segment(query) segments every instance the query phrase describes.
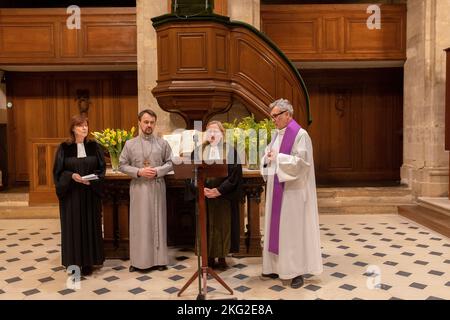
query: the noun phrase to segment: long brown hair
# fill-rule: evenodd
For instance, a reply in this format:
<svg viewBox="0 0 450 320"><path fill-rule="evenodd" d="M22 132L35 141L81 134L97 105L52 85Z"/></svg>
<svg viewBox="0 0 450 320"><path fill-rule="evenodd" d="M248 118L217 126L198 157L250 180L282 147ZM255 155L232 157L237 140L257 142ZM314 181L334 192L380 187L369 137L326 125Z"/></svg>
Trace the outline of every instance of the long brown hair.
<svg viewBox="0 0 450 320"><path fill-rule="evenodd" d="M80 114L78 115L74 115L71 119L70 124L70 128L69 130L70 136L67 142L70 143L75 143L76 139L75 140L75 135L73 131L75 127L81 125L86 122L89 126L88 118L84 115ZM88 136L84 139L84 143L85 142L89 141Z"/></svg>

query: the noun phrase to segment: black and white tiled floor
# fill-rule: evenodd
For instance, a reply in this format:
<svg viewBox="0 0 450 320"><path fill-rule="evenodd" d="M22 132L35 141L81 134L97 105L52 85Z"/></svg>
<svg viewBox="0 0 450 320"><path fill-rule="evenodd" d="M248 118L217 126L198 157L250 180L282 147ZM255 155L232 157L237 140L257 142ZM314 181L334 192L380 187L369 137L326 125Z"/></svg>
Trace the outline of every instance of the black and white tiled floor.
<svg viewBox="0 0 450 320"><path fill-rule="evenodd" d="M425 299L450 299L450 239L429 230L397 215L348 215L344 216L324 215L320 217L323 252L324 272L318 276L307 276L303 288L295 290L279 280L260 279L261 258L227 258L231 268L219 274L234 291L234 297L238 299ZM0 299L178 299L177 293L195 271L197 264L196 256L190 251L171 248L170 253L171 264L168 270L143 273L128 273L129 261L107 260L102 269L98 270L91 276L82 279L79 289L67 288L68 275L60 265L59 220L0 220ZM230 298L229 293L211 278L208 282L209 290L208 299ZM180 298L185 299L196 299L198 281L194 282Z"/></svg>

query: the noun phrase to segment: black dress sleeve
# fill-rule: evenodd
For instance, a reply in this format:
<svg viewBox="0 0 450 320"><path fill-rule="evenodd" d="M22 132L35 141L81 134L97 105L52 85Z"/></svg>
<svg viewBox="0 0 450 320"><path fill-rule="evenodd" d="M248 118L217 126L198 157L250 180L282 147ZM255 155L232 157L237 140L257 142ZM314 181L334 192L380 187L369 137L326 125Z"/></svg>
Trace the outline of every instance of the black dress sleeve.
<svg viewBox="0 0 450 320"><path fill-rule="evenodd" d="M104 157L104 152L102 148L99 144L96 143L97 168L94 170L94 174L96 174L99 178L98 180L94 180L90 181L92 190L99 196L101 197L103 195L104 187L104 182L106 170L106 165Z"/></svg>
<svg viewBox="0 0 450 320"><path fill-rule="evenodd" d="M56 154L53 169L53 174L54 182L56 190L56 193L59 199L61 199L65 196L69 189L72 183L72 176L73 172L64 169L64 154L63 145L61 144L58 149Z"/></svg>
<svg viewBox="0 0 450 320"><path fill-rule="evenodd" d="M242 184L243 175L242 174L242 166L243 165L239 164L237 153L234 149L234 162L228 165L228 176L221 184L217 189L221 194L223 196L231 195L231 194L235 195L239 191Z"/></svg>

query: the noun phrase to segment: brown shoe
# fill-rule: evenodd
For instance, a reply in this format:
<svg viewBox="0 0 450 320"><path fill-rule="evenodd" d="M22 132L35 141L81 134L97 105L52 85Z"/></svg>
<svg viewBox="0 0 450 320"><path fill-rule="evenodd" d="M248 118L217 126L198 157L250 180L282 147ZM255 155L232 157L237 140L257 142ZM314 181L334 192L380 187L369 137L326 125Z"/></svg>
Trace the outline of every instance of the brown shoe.
<svg viewBox="0 0 450 320"><path fill-rule="evenodd" d="M215 258L208 258L208 267L213 268L215 267Z"/></svg>

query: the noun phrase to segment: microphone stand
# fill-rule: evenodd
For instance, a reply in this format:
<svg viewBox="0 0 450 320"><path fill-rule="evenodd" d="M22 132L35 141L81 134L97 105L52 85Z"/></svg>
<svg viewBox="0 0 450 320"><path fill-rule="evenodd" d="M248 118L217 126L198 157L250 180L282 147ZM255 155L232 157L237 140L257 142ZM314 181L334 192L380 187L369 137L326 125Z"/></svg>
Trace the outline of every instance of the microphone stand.
<svg viewBox="0 0 450 320"><path fill-rule="evenodd" d="M197 190L198 186L198 168L199 167L195 166L194 173L194 187L196 196L195 205L196 227L196 243L197 253L198 275L198 290L199 292L196 300L205 300L205 296L202 292L202 283L201 285L202 276L201 259L200 254L201 250L200 231L199 221L198 198L199 191ZM194 155L195 155L195 151L197 147L198 137L196 133L193 138L194 144ZM195 162L195 156L194 160Z"/></svg>

